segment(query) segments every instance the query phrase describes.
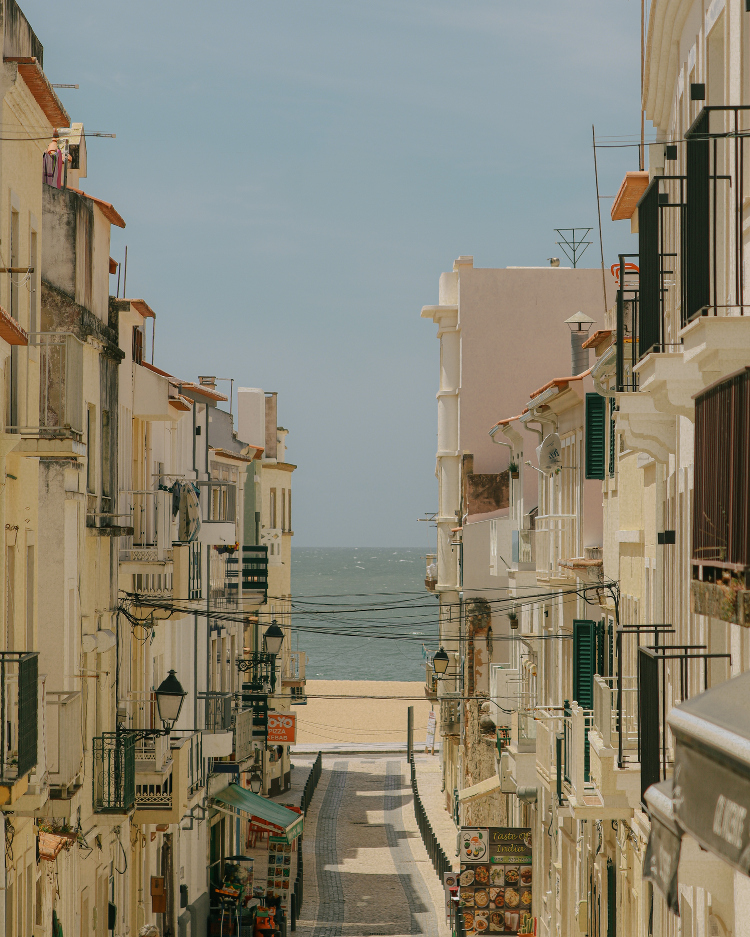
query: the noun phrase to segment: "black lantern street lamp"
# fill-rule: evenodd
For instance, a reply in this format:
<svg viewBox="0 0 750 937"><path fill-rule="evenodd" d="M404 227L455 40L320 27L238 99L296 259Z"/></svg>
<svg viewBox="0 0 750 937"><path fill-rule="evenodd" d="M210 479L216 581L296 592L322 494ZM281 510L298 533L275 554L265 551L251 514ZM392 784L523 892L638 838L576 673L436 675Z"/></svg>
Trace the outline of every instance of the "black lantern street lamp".
<svg viewBox="0 0 750 937"><path fill-rule="evenodd" d="M266 651L271 654L276 655L280 653L284 638L284 634L282 630L277 624L274 618L272 622L264 634L264 640Z"/></svg>
<svg viewBox="0 0 750 937"><path fill-rule="evenodd" d="M187 694L177 678L174 670L170 670L167 676L155 692L158 713L167 733L171 730L178 719Z"/></svg>
<svg viewBox="0 0 750 937"><path fill-rule="evenodd" d="M446 673L449 663L449 659L448 655L442 646L441 646L438 652L435 653L433 657L433 669L436 675L441 676Z"/></svg>
<svg viewBox="0 0 750 937"><path fill-rule="evenodd" d="M262 775L256 767L250 774L249 781L249 785L252 792L256 794L261 794L263 783Z"/></svg>

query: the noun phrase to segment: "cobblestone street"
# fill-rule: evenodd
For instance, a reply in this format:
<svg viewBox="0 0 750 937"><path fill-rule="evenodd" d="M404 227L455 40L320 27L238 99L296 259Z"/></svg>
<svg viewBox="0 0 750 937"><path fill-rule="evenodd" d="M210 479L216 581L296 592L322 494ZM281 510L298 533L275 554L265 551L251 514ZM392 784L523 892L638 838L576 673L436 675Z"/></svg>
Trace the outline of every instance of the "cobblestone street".
<svg viewBox="0 0 750 937"><path fill-rule="evenodd" d="M394 754L375 757L339 756L324 758L322 776L306 819L303 845L305 864L305 898L296 932L306 937L366 937L374 935L446 937L449 932L445 922L442 890L417 830L406 761Z"/></svg>

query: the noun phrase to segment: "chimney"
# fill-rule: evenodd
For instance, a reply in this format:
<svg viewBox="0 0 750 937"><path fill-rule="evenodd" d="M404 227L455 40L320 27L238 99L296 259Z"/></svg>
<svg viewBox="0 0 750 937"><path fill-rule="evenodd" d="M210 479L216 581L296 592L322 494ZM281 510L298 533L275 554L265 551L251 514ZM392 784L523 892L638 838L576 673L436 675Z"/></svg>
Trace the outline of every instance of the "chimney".
<svg viewBox="0 0 750 937"><path fill-rule="evenodd" d="M571 330L571 372L574 377L589 369L589 350L582 347L595 320L592 319L580 311L565 320Z"/></svg>
<svg viewBox="0 0 750 937"><path fill-rule="evenodd" d="M210 388L216 390L216 376L199 375L199 382L200 386Z"/></svg>
<svg viewBox="0 0 750 937"><path fill-rule="evenodd" d="M265 445L264 458L269 459L277 459L277 447L278 443L277 430L277 392L266 392L265 397Z"/></svg>
<svg viewBox="0 0 750 937"><path fill-rule="evenodd" d="M265 408L264 391L259 388L239 387L237 393L237 435L239 440L247 444L265 448L266 443L265 438L266 433L265 426Z"/></svg>

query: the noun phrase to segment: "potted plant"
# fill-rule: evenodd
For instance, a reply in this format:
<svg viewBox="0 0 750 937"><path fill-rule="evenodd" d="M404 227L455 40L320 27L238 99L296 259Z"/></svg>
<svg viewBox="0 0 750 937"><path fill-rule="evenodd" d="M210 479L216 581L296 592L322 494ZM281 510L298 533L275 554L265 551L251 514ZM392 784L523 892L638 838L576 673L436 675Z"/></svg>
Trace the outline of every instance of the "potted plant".
<svg viewBox="0 0 750 937"><path fill-rule="evenodd" d="M512 459L509 465L509 469L510 477L514 479L519 478L519 467L517 463Z"/></svg>
<svg viewBox="0 0 750 937"><path fill-rule="evenodd" d="M508 611L508 616L510 624L511 629L516 630L519 628L518 622L518 618L517 614L515 610Z"/></svg>

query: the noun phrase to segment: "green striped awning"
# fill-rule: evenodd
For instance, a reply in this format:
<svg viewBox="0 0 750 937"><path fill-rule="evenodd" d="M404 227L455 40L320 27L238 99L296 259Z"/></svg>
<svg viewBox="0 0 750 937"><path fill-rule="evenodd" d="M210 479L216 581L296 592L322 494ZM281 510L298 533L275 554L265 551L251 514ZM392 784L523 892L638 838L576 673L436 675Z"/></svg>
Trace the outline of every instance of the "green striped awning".
<svg viewBox="0 0 750 937"><path fill-rule="evenodd" d="M285 836L289 843L303 832L304 816L249 790L243 788L236 783L232 783L214 795L213 800L233 810L247 814L250 820L272 828L270 832Z"/></svg>

